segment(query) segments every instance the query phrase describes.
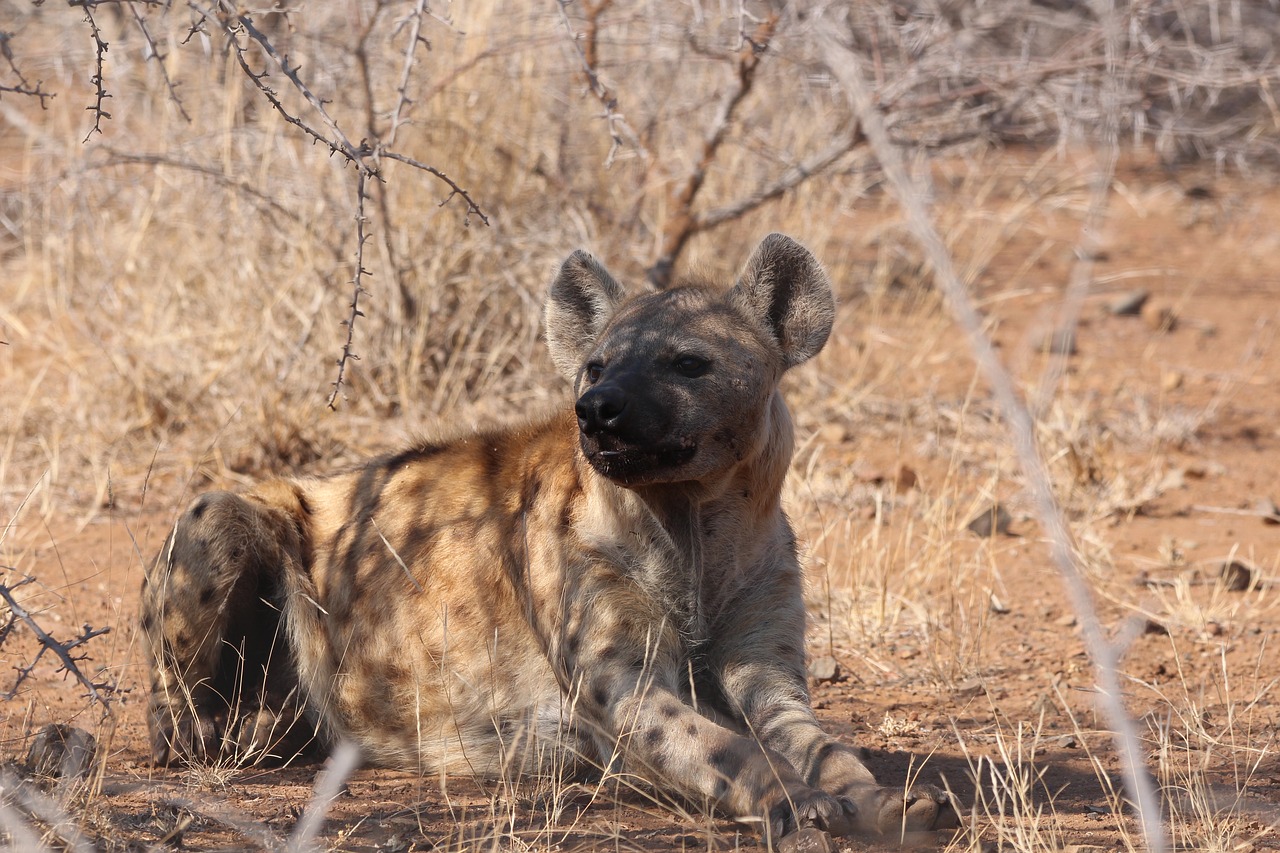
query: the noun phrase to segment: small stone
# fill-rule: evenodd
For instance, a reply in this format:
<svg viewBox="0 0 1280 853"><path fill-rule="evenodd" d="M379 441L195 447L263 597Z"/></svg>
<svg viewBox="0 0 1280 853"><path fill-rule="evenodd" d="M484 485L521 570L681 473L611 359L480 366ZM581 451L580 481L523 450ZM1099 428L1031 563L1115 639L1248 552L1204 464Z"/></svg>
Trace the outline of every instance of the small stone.
<svg viewBox="0 0 1280 853"><path fill-rule="evenodd" d="M1151 619L1147 619L1143 626L1143 634L1169 635L1169 631L1167 627L1158 621Z"/></svg>
<svg viewBox="0 0 1280 853"><path fill-rule="evenodd" d="M825 831L812 827L806 827L789 834L780 839L775 846L778 853L833 853L836 849L831 836Z"/></svg>
<svg viewBox="0 0 1280 853"><path fill-rule="evenodd" d="M1149 290L1141 289L1135 289L1117 295L1108 305L1108 312L1115 316L1137 316L1141 314L1143 308L1150 296Z"/></svg>
<svg viewBox="0 0 1280 853"><path fill-rule="evenodd" d="M989 605L991 612L998 614L1008 614L1010 609L993 591L989 596Z"/></svg>
<svg viewBox="0 0 1280 853"><path fill-rule="evenodd" d="M34 737L27 755L27 764L35 774L52 778L78 778L88 775L96 754L96 740L92 735L81 729L67 725L50 723L43 727Z"/></svg>
<svg viewBox="0 0 1280 853"><path fill-rule="evenodd" d="M1221 576L1225 589L1232 592L1241 592L1257 588L1256 573L1252 568L1240 560L1231 560L1221 565Z"/></svg>
<svg viewBox="0 0 1280 853"><path fill-rule="evenodd" d="M1037 346L1038 350L1056 355L1074 355L1078 352L1075 330L1071 328L1054 330L1043 335Z"/></svg>
<svg viewBox="0 0 1280 853"><path fill-rule="evenodd" d="M909 491L917 485L918 481L918 475L913 469L905 464L899 464L895 478L895 491L899 494L903 494Z"/></svg>
<svg viewBox="0 0 1280 853"><path fill-rule="evenodd" d="M1177 327L1180 319L1176 311L1172 306L1149 304L1143 312L1144 318L1153 331L1160 333L1168 333L1174 331Z"/></svg>
<svg viewBox="0 0 1280 853"><path fill-rule="evenodd" d="M1075 627L1077 623L1077 617L1073 614L1066 614L1054 620L1053 625L1057 627L1066 628L1071 628Z"/></svg>
<svg viewBox="0 0 1280 853"><path fill-rule="evenodd" d="M822 426L817 431L818 437L821 441L829 445L836 445L844 443L847 438L847 431L843 425L839 424L830 423Z"/></svg>
<svg viewBox="0 0 1280 853"><path fill-rule="evenodd" d="M812 659L808 666L808 676L817 683L835 683L844 679L838 661L829 654Z"/></svg>
<svg viewBox="0 0 1280 853"><path fill-rule="evenodd" d="M995 532L1004 535L1010 535L1011 515L999 503L992 503L971 520L965 527L979 537L986 538L991 537Z"/></svg>
<svg viewBox="0 0 1280 853"><path fill-rule="evenodd" d="M1280 525L1280 509L1271 498L1262 498L1255 504L1255 510L1262 519L1263 523L1269 525Z"/></svg>
<svg viewBox="0 0 1280 853"><path fill-rule="evenodd" d="M1180 371L1174 370L1164 371L1161 377L1161 387L1163 391L1170 392L1178 389L1183 385L1184 377Z"/></svg>
<svg viewBox="0 0 1280 853"><path fill-rule="evenodd" d="M1031 710L1032 715L1037 717L1042 716L1059 716L1061 712L1057 704L1048 693L1042 692L1037 695L1036 700L1032 703Z"/></svg>
<svg viewBox="0 0 1280 853"><path fill-rule="evenodd" d="M1186 488L1186 472L1180 468L1174 468L1165 473L1158 485L1157 490L1162 493Z"/></svg>

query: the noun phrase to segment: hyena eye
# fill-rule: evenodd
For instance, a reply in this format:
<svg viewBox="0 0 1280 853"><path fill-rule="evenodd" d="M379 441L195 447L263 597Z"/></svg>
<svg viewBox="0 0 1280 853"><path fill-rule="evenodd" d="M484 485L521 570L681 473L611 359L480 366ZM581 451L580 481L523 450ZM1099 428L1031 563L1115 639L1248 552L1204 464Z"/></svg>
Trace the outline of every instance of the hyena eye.
<svg viewBox="0 0 1280 853"><path fill-rule="evenodd" d="M677 357L673 365L676 371L687 377L694 378L704 375L710 367L710 362L703 358L689 354L684 354Z"/></svg>
<svg viewBox="0 0 1280 853"><path fill-rule="evenodd" d="M586 378L589 383L594 384L599 380L603 370L603 365L597 362L592 362L587 365L585 371Z"/></svg>

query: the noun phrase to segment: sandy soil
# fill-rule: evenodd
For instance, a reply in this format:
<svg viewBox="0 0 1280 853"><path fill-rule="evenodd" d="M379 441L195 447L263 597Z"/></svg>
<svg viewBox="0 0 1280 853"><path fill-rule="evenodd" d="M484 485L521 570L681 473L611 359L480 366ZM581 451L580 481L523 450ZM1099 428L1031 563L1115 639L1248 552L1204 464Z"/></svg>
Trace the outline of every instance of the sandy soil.
<svg viewBox="0 0 1280 853"><path fill-rule="evenodd" d="M1253 513L1261 500L1280 500L1280 358L1273 340L1280 307L1280 192L1260 181L1134 168L1122 174L1061 386L1071 406L1055 465L1078 465L1077 492L1064 498L1088 552L1107 554L1090 572L1103 624L1122 647L1127 702L1154 760L1162 748L1170 765L1190 768L1205 790L1166 790L1170 809L1182 814L1213 801L1219 814L1179 836L1186 848L1280 850L1280 752L1279 747L1280 527ZM817 501L848 520L848 541L904 527L940 494L995 497L1011 511L1009 532L984 539L964 530L965 506L957 505L950 539L936 546L958 564L975 560L991 565L988 607L969 607L971 655L917 627L852 630L852 605L815 587L811 653L838 661L840 678L814 682L813 699L828 729L867 749L872 767L887 782L944 778L966 805L993 783L984 759L997 768L1032 767L1045 847L1117 849L1140 845L1133 821L1113 814L1120 767L1093 701L1094 676L1070 606L1012 471L1008 451L971 471L938 446L937 423L893 408L926 388L940 411L952 402L981 424L984 398L958 332L932 338L926 358L830 425L801 416L804 466L843 472L843 479L809 475L827 488ZM79 829L113 850L161 845L200 849L282 845L309 799L317 765L271 770L156 769L145 756L143 671L134 626L141 561L154 550L176 511L179 488L158 485L155 492L116 495L114 507L66 506L50 525L20 522L9 535L41 582L41 623L62 638L85 624L113 629L88 645L87 673L119 683L107 718L45 656L8 706L3 752L21 760L30 734L47 722L71 723L96 733L106 759L90 790L72 798ZM364 768L334 805L321 837L340 850L405 850L453 847L663 850L724 849L758 844L728 823L684 815L657 792L585 788L502 791ZM1034 345L1053 323L1072 260L1067 252L1044 252L1025 235L1003 252L978 286L1000 351L1022 376L1035 376L1052 364ZM913 330L850 320L837 345L912 348ZM35 649L21 627L3 647L5 688ZM1114 316L1106 310L1119 293L1134 287L1152 294L1141 316ZM1229 559L1249 565L1249 589L1232 589L1220 576ZM839 389L840 356L828 353L817 370ZM996 838L998 819L980 812L971 818L979 836ZM796 517L806 536L821 535L824 522ZM1074 240L1066 223L1057 235L1047 218L1044 239ZM816 558L844 547L829 537ZM904 465L916 482L894 484Z"/></svg>

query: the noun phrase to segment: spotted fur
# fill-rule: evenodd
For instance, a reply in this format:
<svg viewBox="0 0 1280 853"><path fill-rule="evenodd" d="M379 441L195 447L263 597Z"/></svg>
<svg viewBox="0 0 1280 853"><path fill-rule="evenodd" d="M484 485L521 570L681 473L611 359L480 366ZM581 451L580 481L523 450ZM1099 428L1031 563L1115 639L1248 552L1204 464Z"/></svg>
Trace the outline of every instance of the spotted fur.
<svg viewBox="0 0 1280 853"><path fill-rule="evenodd" d="M623 767L704 807L756 825L774 836L803 825L841 833L933 825L944 799L934 791L893 793L878 786L853 749L823 732L810 709L805 675L804 614L795 539L779 500L793 445L791 419L777 386L784 372L816 355L829 335L835 307L827 277L808 250L781 234L762 241L733 287L688 286L631 296L593 257L578 251L567 259L551 287L545 318L552 360L575 388L576 407L524 425L420 444L332 477L273 481L243 494L213 493L198 497L181 517L144 587L142 622L153 662L149 721L157 763L232 753L248 759L286 756L312 736L352 739L369 762L474 778Z"/></svg>

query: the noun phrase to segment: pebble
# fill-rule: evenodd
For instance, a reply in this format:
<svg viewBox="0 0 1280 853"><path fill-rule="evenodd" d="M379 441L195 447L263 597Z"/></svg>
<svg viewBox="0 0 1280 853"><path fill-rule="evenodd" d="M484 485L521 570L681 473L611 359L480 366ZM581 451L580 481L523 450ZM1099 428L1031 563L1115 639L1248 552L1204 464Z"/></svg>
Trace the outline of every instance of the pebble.
<svg viewBox="0 0 1280 853"><path fill-rule="evenodd" d="M1075 330L1071 328L1053 330L1043 335L1037 346L1038 350L1056 355L1075 355L1078 350Z"/></svg>
<svg viewBox="0 0 1280 853"><path fill-rule="evenodd" d="M1239 560L1230 560L1222 565L1220 575L1223 581L1225 589L1232 592L1242 592L1256 588L1257 584L1254 570L1250 566Z"/></svg>
<svg viewBox="0 0 1280 853"><path fill-rule="evenodd" d="M1150 296L1149 291L1141 288L1118 294L1108 305L1108 311L1115 316L1137 316L1141 314L1143 308Z"/></svg>
<svg viewBox="0 0 1280 853"><path fill-rule="evenodd" d="M996 533L1009 536L1012 517L1004 507L997 503L992 503L971 520L965 527L979 537L986 538Z"/></svg>
<svg viewBox="0 0 1280 853"><path fill-rule="evenodd" d="M836 850L833 840L827 832L811 827L807 827L786 835L777 842L776 849L780 853L832 853Z"/></svg>
<svg viewBox="0 0 1280 853"><path fill-rule="evenodd" d="M818 683L833 683L843 680L839 662L829 654L812 659L808 666L809 677Z"/></svg>
<svg viewBox="0 0 1280 853"><path fill-rule="evenodd" d="M1161 333L1168 333L1174 331L1177 327L1180 319L1176 311L1172 306L1164 305L1149 304L1142 313L1144 318L1153 331Z"/></svg>
<svg viewBox="0 0 1280 853"><path fill-rule="evenodd" d="M1280 525L1280 509L1270 497L1260 499L1255 506L1255 510L1261 517L1264 524L1271 525Z"/></svg>

